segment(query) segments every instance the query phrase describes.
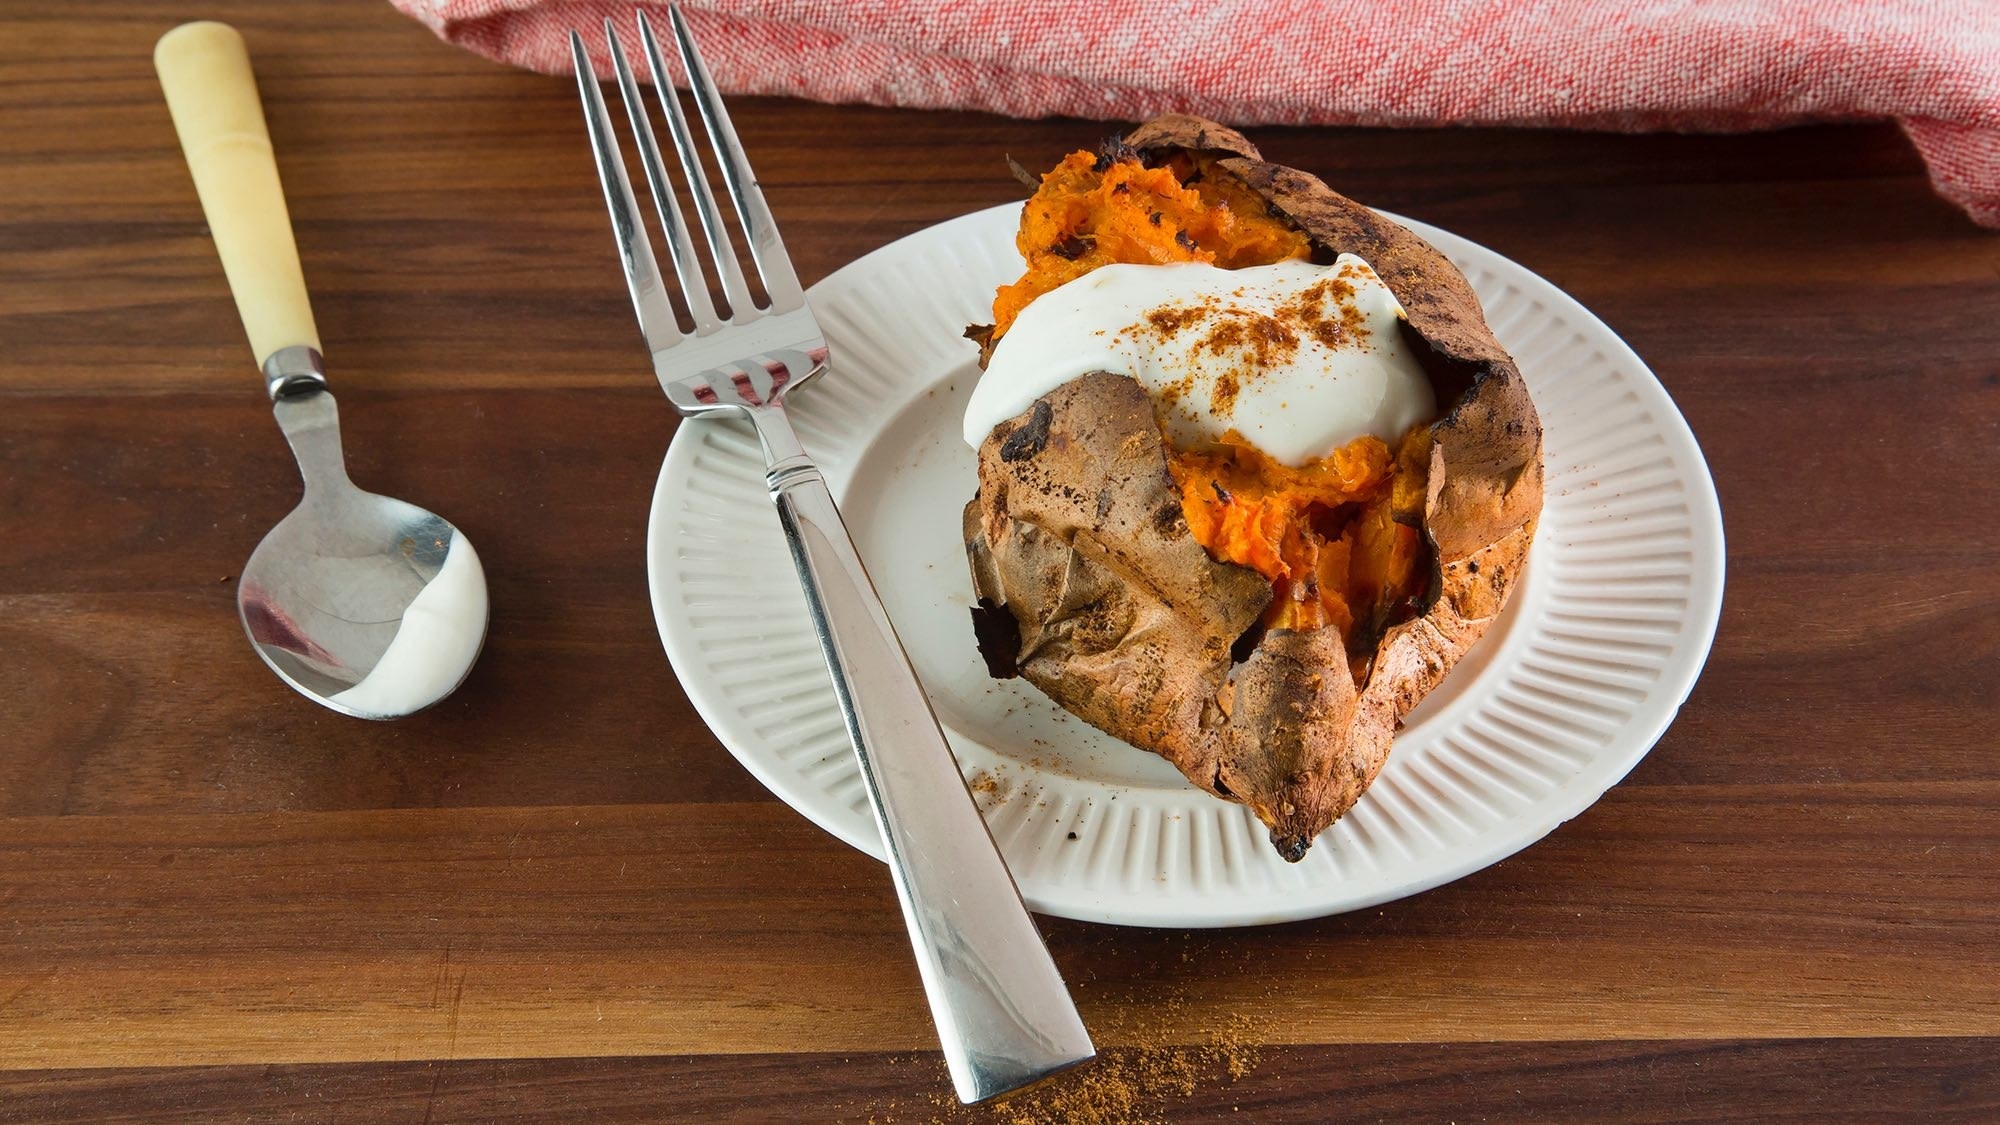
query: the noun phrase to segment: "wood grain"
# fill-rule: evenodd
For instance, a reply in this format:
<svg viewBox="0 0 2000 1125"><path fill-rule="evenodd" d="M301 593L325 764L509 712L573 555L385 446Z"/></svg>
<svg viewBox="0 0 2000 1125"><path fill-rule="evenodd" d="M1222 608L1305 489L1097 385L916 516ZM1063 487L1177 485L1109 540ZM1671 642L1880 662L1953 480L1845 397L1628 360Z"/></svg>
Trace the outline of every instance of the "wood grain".
<svg viewBox="0 0 2000 1125"><path fill-rule="evenodd" d="M136 1L0 18L0 561L0 1120L368 1120L955 1119L884 872L775 802L716 745L671 677L650 620L644 573L645 509L674 421L644 369L568 83L495 67L442 45L384 4L232 1L205 10L243 28L256 60L358 481L446 512L481 545L494 595L490 646L467 686L433 713L393 726L346 722L291 695L250 654L232 614L236 568L297 496L297 474L270 420L149 66L150 43L183 13ZM1342 191L1484 242L1575 293L1655 367L1703 443L1723 499L1730 583L1710 667L1658 748L1606 799L1517 858L1420 897L1347 916L1243 932L1200 934L1044 923L1099 1041L1129 1055L1207 1041L1247 1019L1265 1048L1250 1076L1155 1094L1164 1119L1622 1120L1993 1119L2000 1102L2000 487L2000 242L1935 198L1895 129L1847 125L1745 137L1613 136L1526 131L1253 130L1270 158L1316 170ZM1116 127L743 99L733 113L806 280L933 222L1019 196L1001 158L1042 166Z"/></svg>
<svg viewBox="0 0 2000 1125"><path fill-rule="evenodd" d="M642 1053L919 1050L932 1040L887 881L870 858L826 845L817 829L769 802L292 814L19 818L0 822L0 870L11 871L0 928L17 936L0 954L0 994L14 1041L0 1040L0 1066L205 1064ZM1992 894L2000 850L1990 818L2000 784L1932 783L1830 797L1809 787L1621 788L1552 841L1458 884L1378 910L1240 935L1131 930L1049 921L1044 929L1100 1043L1201 1042L1241 1012L1257 1017L1267 1042L1693 1038L1979 1034L1999 1025L2000 901ZM1170 995L1183 1011L1179 1027L1150 1027L1148 1004ZM1777 806L1808 810L1776 830L1760 813Z"/></svg>
<svg viewBox="0 0 2000 1125"><path fill-rule="evenodd" d="M1138 1107L1177 1122L1453 1121L1476 1122L1611 1120L1639 1125L1709 1121L1814 1124L1840 1118L1876 1121L1989 1120L2000 1113L2000 1050L1988 1039L1836 1039L1714 1042L1325 1045L1269 1049L1259 1069L1241 1080L1206 1083L1190 1095L1166 1087L1139 1093ZM511 1123L704 1121L977 1122L1034 1120L1004 1106L990 1112L959 1110L943 1098L910 1091L944 1079L940 1063L903 1054L850 1053L395 1063L337 1067L293 1066L64 1071L0 1076L0 1123L53 1120L105 1105L120 1106L120 1120L175 1122L206 1116L278 1121L294 1119L301 1107L345 1123L468 1120Z"/></svg>

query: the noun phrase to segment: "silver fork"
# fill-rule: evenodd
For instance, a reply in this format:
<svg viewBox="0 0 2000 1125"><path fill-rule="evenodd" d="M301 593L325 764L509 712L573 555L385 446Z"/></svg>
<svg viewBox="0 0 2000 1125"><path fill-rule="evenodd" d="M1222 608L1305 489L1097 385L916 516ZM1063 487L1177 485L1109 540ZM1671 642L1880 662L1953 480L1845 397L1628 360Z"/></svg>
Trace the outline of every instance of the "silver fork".
<svg viewBox="0 0 2000 1125"><path fill-rule="evenodd" d="M647 16L637 14L642 45L730 314L721 319L664 166L642 97L610 19L604 26L625 108L695 330L679 328L581 36L572 31L571 45L593 151L638 320L669 400L685 416L724 412L749 416L767 456L767 477L874 812L950 1073L962 1102L983 1101L1094 1057L1094 1049L1066 988L968 792L933 713L841 520L826 484L786 419L785 398L828 366L828 350L734 130L677 6L669 8L675 46L770 303L759 309L752 300Z"/></svg>

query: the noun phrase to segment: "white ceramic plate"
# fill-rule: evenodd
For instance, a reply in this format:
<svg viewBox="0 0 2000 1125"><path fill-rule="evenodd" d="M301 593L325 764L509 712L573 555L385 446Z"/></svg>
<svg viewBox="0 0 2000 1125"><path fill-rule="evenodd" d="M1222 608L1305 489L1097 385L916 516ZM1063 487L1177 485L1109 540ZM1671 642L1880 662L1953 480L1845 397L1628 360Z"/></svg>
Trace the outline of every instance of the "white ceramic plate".
<svg viewBox="0 0 2000 1125"><path fill-rule="evenodd" d="M918 232L844 267L810 292L833 354L833 370L791 402L798 430L820 464L1027 902L1042 913L1106 922L1184 927L1266 923L1352 910L1425 890L1489 865L1538 840L1620 780L1659 738L1697 678L1718 622L1725 553L1717 500L1701 452L1669 396L1634 353L1577 302L1519 265L1444 231L1403 219L1462 268L1527 380L1544 424L1548 496L1535 547L1507 610L1472 653L1410 717L1376 783L1296 866L1282 861L1249 811L1196 790L1163 760L1120 743L1072 718L1023 681L992 681L974 648L960 514L976 485L975 456L960 440L961 409L979 372L962 327L989 319L994 288L1018 276L1017 205L986 210ZM880 858L881 845L762 478L763 460L746 424L707 420L680 426L662 468L651 512L648 561L654 610L667 652L691 701L725 746L774 793L835 836Z"/></svg>

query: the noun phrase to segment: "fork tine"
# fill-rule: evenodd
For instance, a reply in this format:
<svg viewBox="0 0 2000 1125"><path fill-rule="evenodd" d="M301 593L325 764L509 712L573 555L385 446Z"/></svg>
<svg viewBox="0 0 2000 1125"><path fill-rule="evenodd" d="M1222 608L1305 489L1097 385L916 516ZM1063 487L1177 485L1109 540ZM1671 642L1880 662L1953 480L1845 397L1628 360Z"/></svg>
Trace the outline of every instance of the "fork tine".
<svg viewBox="0 0 2000 1125"><path fill-rule="evenodd" d="M688 125L660 51L656 36L644 10L639 9L637 16L642 42L653 77L656 91L664 106L672 138L729 305L733 320L746 317L755 307L736 256L734 245L724 225L713 192L701 167Z"/></svg>
<svg viewBox="0 0 2000 1125"><path fill-rule="evenodd" d="M609 117L581 36L572 30L571 45L589 136L635 311L649 350L656 354L683 339L618 149Z"/></svg>
<svg viewBox="0 0 2000 1125"><path fill-rule="evenodd" d="M668 12L678 50L697 107L716 152L726 186L749 239L752 256L772 302L772 312L782 312L804 304L804 295L774 220L710 74L695 45L679 5L669 3ZM648 26L641 11L642 26Z"/></svg>
<svg viewBox="0 0 2000 1125"><path fill-rule="evenodd" d="M705 335L721 327L678 200L667 182L662 158L646 107L611 19L604 19L604 31L613 59L620 91L660 221L665 232L678 281L694 321L697 335Z"/></svg>

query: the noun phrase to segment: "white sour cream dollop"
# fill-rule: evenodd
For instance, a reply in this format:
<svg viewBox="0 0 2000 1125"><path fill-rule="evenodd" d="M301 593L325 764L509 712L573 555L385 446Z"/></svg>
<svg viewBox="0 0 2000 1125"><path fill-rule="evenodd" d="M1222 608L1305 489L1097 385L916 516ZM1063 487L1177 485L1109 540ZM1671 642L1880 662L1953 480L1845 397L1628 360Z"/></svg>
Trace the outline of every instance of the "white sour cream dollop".
<svg viewBox="0 0 2000 1125"><path fill-rule="evenodd" d="M487 587L478 557L466 537L454 534L438 573L420 590L404 612L397 631L375 667L361 681L331 697L333 701L369 717L395 717L429 706L456 688L477 656L486 628L488 609Z"/></svg>
<svg viewBox="0 0 2000 1125"><path fill-rule="evenodd" d="M966 409L963 437L975 450L996 425L1027 410L1035 400L1081 374L1100 370L1131 376L1148 391L1177 446L1200 448L1232 429L1279 462L1297 466L1321 459L1365 433L1391 442L1435 413L1435 392L1398 330L1404 310L1364 259L1344 253L1330 266L1295 260L1231 271L1200 263L1104 266L1036 298L1019 315L995 349Z"/></svg>

